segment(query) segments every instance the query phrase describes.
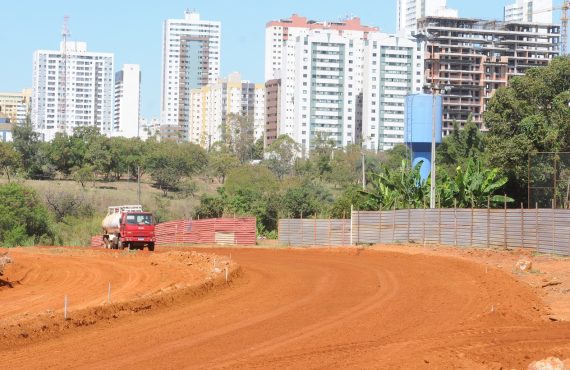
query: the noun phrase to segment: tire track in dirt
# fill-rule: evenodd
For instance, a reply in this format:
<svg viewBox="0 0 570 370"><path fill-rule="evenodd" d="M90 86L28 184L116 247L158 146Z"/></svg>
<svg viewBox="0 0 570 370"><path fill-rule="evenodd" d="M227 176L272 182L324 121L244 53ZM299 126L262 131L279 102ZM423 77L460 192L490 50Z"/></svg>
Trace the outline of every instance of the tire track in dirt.
<svg viewBox="0 0 570 370"><path fill-rule="evenodd" d="M570 324L541 321L540 301L534 292L508 275L476 264L452 258L367 251L355 255L353 250L232 250L233 257L243 268L243 276L227 288L195 300L182 299L167 307L76 330L65 335L25 346L0 350L0 358L5 366L61 368L72 366L103 368L203 368L221 367L242 368L488 368L521 368L537 358L555 354L563 358L570 357ZM126 278L130 287L137 280L135 271L131 277ZM231 250L214 251L223 254Z"/></svg>

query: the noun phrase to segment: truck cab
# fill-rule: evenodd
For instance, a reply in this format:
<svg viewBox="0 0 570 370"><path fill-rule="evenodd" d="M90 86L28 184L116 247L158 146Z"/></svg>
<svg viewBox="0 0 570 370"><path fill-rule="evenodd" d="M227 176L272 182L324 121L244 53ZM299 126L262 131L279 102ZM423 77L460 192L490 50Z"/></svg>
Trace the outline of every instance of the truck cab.
<svg viewBox="0 0 570 370"><path fill-rule="evenodd" d="M147 212L138 212L136 213L126 212L121 215L120 232L122 242L127 248L132 249L138 247L143 248L147 246L149 251L154 251L155 233L155 227L153 215Z"/></svg>
<svg viewBox="0 0 570 370"><path fill-rule="evenodd" d="M149 251L153 251L155 243L155 223L152 213L143 211L142 206L138 205L127 205L123 206L117 206L109 207L107 215L103 220L102 224L103 232L103 241L106 247L112 249L122 249L126 248L130 249L147 247Z"/></svg>

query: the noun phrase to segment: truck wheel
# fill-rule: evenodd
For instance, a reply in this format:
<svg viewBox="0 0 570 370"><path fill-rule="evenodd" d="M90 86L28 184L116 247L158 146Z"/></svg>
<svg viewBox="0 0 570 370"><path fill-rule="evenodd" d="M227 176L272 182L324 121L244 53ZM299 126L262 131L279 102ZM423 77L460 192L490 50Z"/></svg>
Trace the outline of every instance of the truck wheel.
<svg viewBox="0 0 570 370"><path fill-rule="evenodd" d="M149 243L148 246L148 251L150 252L154 251L154 248L155 244L153 243Z"/></svg>

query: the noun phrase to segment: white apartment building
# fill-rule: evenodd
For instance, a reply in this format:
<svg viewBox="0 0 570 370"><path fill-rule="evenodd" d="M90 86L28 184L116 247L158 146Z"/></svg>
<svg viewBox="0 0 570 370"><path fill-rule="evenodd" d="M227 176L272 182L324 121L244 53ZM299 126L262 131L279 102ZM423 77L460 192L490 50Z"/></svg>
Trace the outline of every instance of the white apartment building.
<svg viewBox="0 0 570 370"><path fill-rule="evenodd" d="M0 93L0 115L5 115L13 123L25 123L27 118L30 113L32 89L28 88L29 89L24 89L19 93Z"/></svg>
<svg viewBox="0 0 570 370"><path fill-rule="evenodd" d="M282 110L279 134L287 134L300 144L303 156L311 150L314 138L319 135L334 141L337 147L342 147L359 142L357 126L361 127L362 119L359 104L362 98L363 84L363 54L365 39L358 37L352 38L341 36L337 30L319 30L286 42L287 52L284 58L284 65L281 101Z"/></svg>
<svg viewBox="0 0 570 370"><path fill-rule="evenodd" d="M151 137L159 133L160 125L160 120L157 118L153 118L149 120L145 118L141 118L139 122L139 138L144 141L148 140Z"/></svg>
<svg viewBox="0 0 570 370"><path fill-rule="evenodd" d="M458 17L458 10L447 8L447 0L397 0L397 29L398 33L412 34L417 32L417 20L427 16L432 16L449 17L454 18Z"/></svg>
<svg viewBox="0 0 570 370"><path fill-rule="evenodd" d="M31 119L34 129L41 133L44 140L52 140L57 132L64 132L68 134L73 134L73 128L81 126L93 126L99 128L104 135L111 135L113 127L113 91L114 55L110 53L88 52L86 42L69 41L60 43L60 49L56 51L50 50L38 50L34 53L33 62L33 77Z"/></svg>
<svg viewBox="0 0 570 370"><path fill-rule="evenodd" d="M404 108L406 95L412 92L417 93L421 92L423 83L423 55L416 42L405 37L385 34L374 34L366 41L364 53L363 74L362 127L362 138L363 146L371 150L388 150L404 140Z"/></svg>
<svg viewBox="0 0 570 370"><path fill-rule="evenodd" d="M254 137L255 141L263 138L264 137L266 121L266 93L265 84L256 83L254 86L254 112L253 116L254 122Z"/></svg>
<svg viewBox="0 0 570 370"><path fill-rule="evenodd" d="M546 24L553 24L553 4L552 0L515 0L517 1L504 7L504 20L507 22L541 23Z"/></svg>
<svg viewBox="0 0 570 370"><path fill-rule="evenodd" d="M340 33L344 33L348 37L355 37L365 38L367 34L374 32L378 32L378 28L361 25L359 17L354 18L341 21L325 22L311 20L293 13L291 18L275 21L271 21L266 24L265 37L265 81L282 78L281 74L283 67L283 59L286 55L286 51L283 46L287 41L292 40L301 35L308 34L311 30L315 31L324 30L336 30Z"/></svg>
<svg viewBox="0 0 570 370"><path fill-rule="evenodd" d="M140 65L136 64L124 64L122 69L115 74L115 102L114 119L113 136L120 136L129 138L140 137L140 130L139 126L140 116L140 102L141 80L141 74Z"/></svg>
<svg viewBox="0 0 570 370"><path fill-rule="evenodd" d="M210 148L214 143L228 140L233 131L231 126L235 124L237 116L242 116L252 121L254 130L255 139L262 138L265 125L265 85L252 83L248 81L242 81L239 73L231 73L227 79L220 79L217 83L208 85L201 88L192 90L190 96L190 103L189 140L205 148Z"/></svg>
<svg viewBox="0 0 570 370"><path fill-rule="evenodd" d="M304 156L314 147L314 139L318 136L333 140L338 147L361 143L372 150L383 150L391 148L394 144L403 142L404 112L404 98L407 93L420 90L423 80L423 56L416 42L404 37L380 33L377 28L361 25L358 18L339 23L314 22L294 15L291 20L268 22L266 30L266 76L280 77L276 81L281 81L279 92L279 103L271 105L278 107L277 136L287 134L300 144ZM271 127L267 126L267 131L273 133L275 124L271 121ZM277 47L281 36L283 40L281 48ZM290 24L295 24L294 31L290 30Z"/></svg>
<svg viewBox="0 0 570 370"><path fill-rule="evenodd" d="M190 110L190 90L218 81L220 71L221 22L202 20L197 12L186 10L183 19L168 19L164 22L161 109L161 120L163 126L178 129L178 136L183 139L188 139L188 126Z"/></svg>

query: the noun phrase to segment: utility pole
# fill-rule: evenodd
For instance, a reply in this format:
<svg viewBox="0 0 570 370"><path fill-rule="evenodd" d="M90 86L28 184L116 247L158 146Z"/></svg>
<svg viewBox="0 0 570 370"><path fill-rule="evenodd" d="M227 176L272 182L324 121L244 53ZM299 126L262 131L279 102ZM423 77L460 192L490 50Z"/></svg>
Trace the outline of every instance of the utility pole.
<svg viewBox="0 0 570 370"><path fill-rule="evenodd" d="M141 194L140 177L140 166L137 166L137 188L138 204L141 205Z"/></svg>
<svg viewBox="0 0 570 370"><path fill-rule="evenodd" d="M363 150L361 151L362 167L362 186L363 190L366 190L366 186L365 169L365 155Z"/></svg>

